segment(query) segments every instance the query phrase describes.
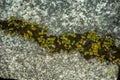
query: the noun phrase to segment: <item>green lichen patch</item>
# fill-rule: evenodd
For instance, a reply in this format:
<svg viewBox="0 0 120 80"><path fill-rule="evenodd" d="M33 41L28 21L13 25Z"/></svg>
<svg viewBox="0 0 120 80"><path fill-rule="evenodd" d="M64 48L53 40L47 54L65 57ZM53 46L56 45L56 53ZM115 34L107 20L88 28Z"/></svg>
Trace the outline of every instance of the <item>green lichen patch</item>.
<svg viewBox="0 0 120 80"><path fill-rule="evenodd" d="M108 61L112 61L118 64L120 63L120 47L116 47L115 45L115 41L112 37L107 35L105 36L100 36L94 31L90 31L86 33L82 34L71 33L67 33L63 34L58 37L53 35L49 36L47 36L47 27L42 28L39 24L27 22L23 19L19 19L12 16L9 20L5 21L0 21L0 30L4 30L5 35L10 34L14 36L14 35L18 35L23 37L29 40L32 40L37 42L40 46L45 48L49 50L51 53L64 51L68 51L68 53L69 53L74 50L76 50L83 54L84 58L88 60L89 59L96 57L102 62L108 60Z"/></svg>

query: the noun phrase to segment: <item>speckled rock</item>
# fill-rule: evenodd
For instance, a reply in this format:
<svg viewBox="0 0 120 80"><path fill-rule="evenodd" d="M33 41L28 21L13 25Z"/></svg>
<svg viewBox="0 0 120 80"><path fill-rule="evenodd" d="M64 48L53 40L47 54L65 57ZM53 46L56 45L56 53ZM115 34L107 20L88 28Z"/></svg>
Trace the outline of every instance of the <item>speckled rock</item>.
<svg viewBox="0 0 120 80"><path fill-rule="evenodd" d="M0 34L0 75L1 77L12 78L20 80L74 80L117 80L118 66L112 63L100 63L97 59L93 59L89 61L87 61L77 52L73 52L77 54L71 54L69 55L65 52L64 52L60 54L55 54L51 56L49 52L47 50L40 47L34 42L30 41L30 42L18 36L12 37L10 35L6 36L3 35L3 31ZM48 26L48 33L49 35L53 34L57 36L61 34L63 34L67 32L82 33L86 32L93 29L96 29L98 34L100 34L104 35L110 33L117 40L116 45L118 45L119 47L120 41L120 18L119 20L120 14L120 1L118 0L0 0L0 20L5 20L9 18L11 16L22 17L32 22L36 21L35 22L39 23L44 26Z"/></svg>
<svg viewBox="0 0 120 80"><path fill-rule="evenodd" d="M88 61L84 59L80 53L76 51L73 52L73 54L67 54L67 52L63 52L54 54L50 53L46 50L42 48L39 47L37 43L29 41L17 36L11 37L10 35L6 36L2 36L1 35L3 35L3 32L0 32L1 34L0 36L2 42L0 45L0 77L7 78L11 78L19 80L100 80L117 80L118 66L112 63L106 62L108 61L101 63L99 60L95 59L95 58Z"/></svg>
<svg viewBox="0 0 120 80"><path fill-rule="evenodd" d="M35 21L49 27L49 31L48 29L49 34L53 34L58 35L62 34L66 32L70 32L83 33L88 31L92 29L97 29L100 34L104 33L105 34L110 33L114 36L118 38L120 38L118 35L120 32L120 19L119 21L120 13L120 1L118 0L79 0L40 0L15 0L8 1L10 0L5 0L4 3L4 8L0 15L1 15L0 19L7 19L11 16L13 15L19 17L24 17L26 20Z"/></svg>

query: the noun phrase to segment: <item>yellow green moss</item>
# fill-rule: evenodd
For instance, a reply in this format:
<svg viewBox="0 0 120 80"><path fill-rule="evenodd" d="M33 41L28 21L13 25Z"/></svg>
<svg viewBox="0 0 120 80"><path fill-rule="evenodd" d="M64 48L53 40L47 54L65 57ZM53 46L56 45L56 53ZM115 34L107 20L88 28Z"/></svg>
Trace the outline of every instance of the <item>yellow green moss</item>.
<svg viewBox="0 0 120 80"><path fill-rule="evenodd" d="M115 46L115 40L110 36L105 36L105 37L97 35L95 31L90 31L84 34L68 33L66 33L57 37L53 35L51 36L47 36L47 27L43 27L43 29L39 24L33 23L27 22L23 19L19 19L12 16L8 21L1 21L0 24L0 29L3 30L6 35L8 34L15 35L19 35L29 40L32 40L37 42L40 46L45 48L49 50L51 53L63 51L67 51L69 52L75 50L79 51L82 55L83 54L86 59L90 59L92 57L97 57L102 62L106 60L109 60L114 62L118 64L120 63L120 57L119 52L120 54L120 48Z"/></svg>

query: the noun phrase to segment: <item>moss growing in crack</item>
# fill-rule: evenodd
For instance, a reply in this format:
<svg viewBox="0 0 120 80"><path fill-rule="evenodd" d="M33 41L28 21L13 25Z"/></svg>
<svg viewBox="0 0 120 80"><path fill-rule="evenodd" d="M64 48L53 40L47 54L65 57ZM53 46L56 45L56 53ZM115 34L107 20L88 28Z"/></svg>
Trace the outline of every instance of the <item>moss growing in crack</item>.
<svg viewBox="0 0 120 80"><path fill-rule="evenodd" d="M76 43L75 46L76 46L76 50L81 51L79 52L84 52L84 47L83 46L84 40L87 38L83 35L81 35L79 39Z"/></svg>
<svg viewBox="0 0 120 80"><path fill-rule="evenodd" d="M64 51L68 51L68 53L73 50L77 50L78 51L82 54L84 55L85 59L89 59L95 57L100 58L98 59L102 62L106 60L109 60L114 62L118 64L120 63L120 48L115 46L115 40L110 36L105 36L105 37L97 35L95 31L90 31L84 34L68 33L66 33L58 37L54 36L55 35L49 36L47 36L47 27L42 28L39 24L27 22L23 19L19 19L14 17L12 17L7 21L0 21L0 29L3 30L6 35L8 34L15 35L19 35L29 40L32 40L37 42L40 46L45 48L49 50L49 51L53 53L56 52Z"/></svg>
<svg viewBox="0 0 120 80"><path fill-rule="evenodd" d="M0 30L2 30L2 25L0 25Z"/></svg>
<svg viewBox="0 0 120 80"><path fill-rule="evenodd" d="M98 42L100 38L101 37L97 35L94 31L91 31L87 33L87 38L92 41L94 42Z"/></svg>
<svg viewBox="0 0 120 80"><path fill-rule="evenodd" d="M71 33L67 33L65 34L64 34L60 36L60 40L57 42L60 42L60 45L63 45L64 49L68 51L69 51L74 48L72 46L76 45L75 44L75 39L76 35Z"/></svg>
<svg viewBox="0 0 120 80"><path fill-rule="evenodd" d="M115 40L109 36L106 36L106 37L103 43L102 47L103 47L107 50L112 46L114 46L115 42Z"/></svg>

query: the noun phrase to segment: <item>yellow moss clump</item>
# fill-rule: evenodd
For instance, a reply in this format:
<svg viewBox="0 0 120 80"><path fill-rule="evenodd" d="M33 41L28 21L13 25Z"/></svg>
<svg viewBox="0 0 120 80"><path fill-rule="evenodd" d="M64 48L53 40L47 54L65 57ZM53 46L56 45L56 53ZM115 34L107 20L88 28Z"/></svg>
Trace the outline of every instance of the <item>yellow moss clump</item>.
<svg viewBox="0 0 120 80"><path fill-rule="evenodd" d="M75 47L76 45L76 50L81 51L79 52L84 52L84 48L83 45L84 41L86 38L83 34L77 42L76 41Z"/></svg>
<svg viewBox="0 0 120 80"><path fill-rule="evenodd" d="M99 58L99 60L103 62L103 61L108 60L112 61L118 64L120 63L120 48L115 46L115 40L110 36L106 36L104 37L97 35L95 31L90 31L84 34L80 34L68 33L62 35L58 37L51 35L53 36L47 36L47 27L43 27L43 29L39 24L27 22L23 19L19 19L12 16L8 21L1 21L0 24L0 30L2 30L3 28L5 35L10 34L14 36L15 35L19 35L29 40L32 40L38 42L38 44L42 47L46 48L47 49L51 52L53 53L56 52L65 51L65 50L69 52L73 50L76 50L83 54L86 59L90 59L91 57L95 57Z"/></svg>

